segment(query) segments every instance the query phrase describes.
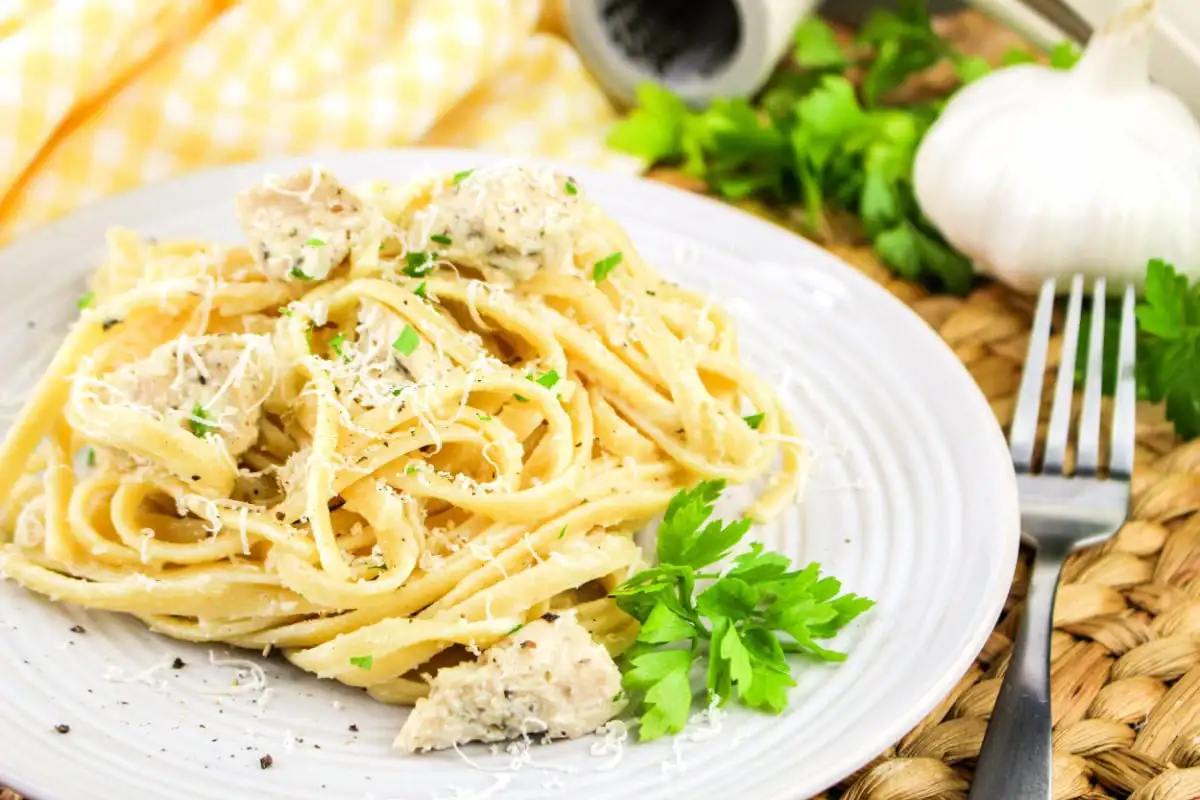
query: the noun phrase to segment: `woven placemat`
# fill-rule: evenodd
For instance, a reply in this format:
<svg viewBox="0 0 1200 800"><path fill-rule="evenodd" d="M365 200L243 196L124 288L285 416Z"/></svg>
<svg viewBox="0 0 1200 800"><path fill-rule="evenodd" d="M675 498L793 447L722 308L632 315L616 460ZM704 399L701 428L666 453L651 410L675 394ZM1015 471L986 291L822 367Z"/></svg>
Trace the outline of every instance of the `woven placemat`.
<svg viewBox="0 0 1200 800"><path fill-rule="evenodd" d="M1200 800L1200 513L1200 440L1179 443L1157 407L1141 405L1138 410L1137 451L1132 518L1111 542L1076 554L1068 562L1058 594L1051 654L1055 760L1054 800ZM1026 585L1027 562L1018 565L1004 613L976 661L952 692L910 733L845 782L812 800L962 800L969 789L971 774L1008 659ZM964 298L932 294L891 274L860 239L852 221L830 218L821 244L890 291L930 324L968 367L1004 427L1011 421L1034 301L993 283ZM970 10L939 19L935 27L963 51L995 61L1019 40ZM917 95L942 93L954 82L950 72L936 70L905 89ZM799 212L746 205L745 209L798 230ZM705 188L676 173L657 171L652 177L697 191ZM1053 342L1047 370L1057 367L1058 341ZM23 800L18 794L0 787L0 800Z"/></svg>

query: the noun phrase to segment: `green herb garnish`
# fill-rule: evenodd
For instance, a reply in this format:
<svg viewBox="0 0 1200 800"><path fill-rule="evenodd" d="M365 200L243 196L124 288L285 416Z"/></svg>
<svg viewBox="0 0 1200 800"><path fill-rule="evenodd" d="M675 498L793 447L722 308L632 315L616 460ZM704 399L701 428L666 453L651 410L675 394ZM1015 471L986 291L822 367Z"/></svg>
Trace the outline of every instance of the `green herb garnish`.
<svg viewBox="0 0 1200 800"><path fill-rule="evenodd" d="M427 299L426 282L422 281L421 283L414 292L415 295L423 299Z"/></svg>
<svg viewBox="0 0 1200 800"><path fill-rule="evenodd" d="M1148 263L1143 299L1137 307L1137 319L1141 330L1137 366L1141 395L1153 402L1164 402L1167 416L1181 437L1191 439L1200 434L1200 283L1189 284L1188 276L1177 272L1173 265L1157 259ZM1105 340L1115 340L1115 331L1111 331Z"/></svg>
<svg viewBox="0 0 1200 800"><path fill-rule="evenodd" d="M754 543L720 574L699 572L729 555L751 526L749 519L735 522L708 521L725 482L717 479L681 491L670 502L658 531L658 566L641 572L612 592L620 608L642 623L636 644L623 658L623 687L632 694L640 722L639 738L644 741L680 732L687 722L694 699L688 676L696 662L705 662L707 695L721 705L735 697L740 703L771 713L780 713L788 704L787 690L795 685L786 653L799 653L823 661L844 661L845 654L822 647L817 641L830 638L874 603L854 594L839 594L842 585L835 578L820 576L816 563L794 571L788 558ZM715 579L697 594L696 581L702 578Z"/></svg>
<svg viewBox="0 0 1200 800"><path fill-rule="evenodd" d="M743 417L743 419L749 427L756 430L760 427L765 415L761 412Z"/></svg>
<svg viewBox="0 0 1200 800"><path fill-rule="evenodd" d="M92 448L88 448L86 458L86 462L89 467L94 467L96 464L96 451Z"/></svg>
<svg viewBox="0 0 1200 800"><path fill-rule="evenodd" d="M419 344L420 340L418 335L411 325L406 323L404 328L392 345L392 347L404 356L411 356Z"/></svg>
<svg viewBox="0 0 1200 800"><path fill-rule="evenodd" d="M944 61L953 67L961 82L975 80L987 71L987 64L959 53L933 32L923 1L901 0L896 10L878 9L861 29L855 49L843 49L827 24L814 17L802 21L794 33L793 69L780 70L754 102L742 98L716 99L707 108L695 110L661 86L647 84L638 90L635 110L611 130L610 145L657 163L675 164L728 199L759 198L771 203L804 205L806 213L804 223L812 235L822 234L826 212L840 210L856 214L879 257L899 274L942 290L965 294L975 281L970 261L950 248L921 212L913 196L912 169L918 143L939 115L942 102L888 105L890 94L910 77Z"/></svg>
<svg viewBox="0 0 1200 800"><path fill-rule="evenodd" d="M326 242L316 237L310 237L304 244L311 247L321 247L325 246Z"/></svg>
<svg viewBox="0 0 1200 800"><path fill-rule="evenodd" d="M338 357L348 362L350 358L349 354L345 353L342 348L346 340L345 333L339 332L330 339L330 347Z"/></svg>
<svg viewBox="0 0 1200 800"><path fill-rule="evenodd" d="M208 434L214 430L216 426L211 422L212 417L202 404L197 402L192 409L188 422L190 430L196 437L203 438Z"/></svg>
<svg viewBox="0 0 1200 800"><path fill-rule="evenodd" d="M621 252L615 252L601 259L594 264L592 276L594 282L598 283L607 277L621 262L623 257Z"/></svg>
<svg viewBox="0 0 1200 800"><path fill-rule="evenodd" d="M95 291L90 291L81 296L77 300L77 307L80 311L91 306L95 298Z"/></svg>
<svg viewBox="0 0 1200 800"><path fill-rule="evenodd" d="M573 181L567 181L564 186L564 189L567 195L576 195L578 192L577 188Z"/></svg>
<svg viewBox="0 0 1200 800"><path fill-rule="evenodd" d="M529 402L528 398L527 398L522 395L514 393L513 397L517 402L521 403L525 403Z"/></svg>
<svg viewBox="0 0 1200 800"><path fill-rule="evenodd" d="M564 538L567 532L567 525L564 524L561 529L559 533L557 538L561 540Z"/></svg>
<svg viewBox="0 0 1200 800"><path fill-rule="evenodd" d="M430 237L430 241L447 246L452 244L452 240L449 236L438 234Z"/></svg>
<svg viewBox="0 0 1200 800"><path fill-rule="evenodd" d="M472 174L475 170L474 168L462 171L461 171L454 174L452 178L452 184L456 185L460 183Z"/></svg>
<svg viewBox="0 0 1200 800"><path fill-rule="evenodd" d="M553 388L559 382L560 377L556 370L551 369L537 377L527 376L532 381L548 389Z"/></svg>
<svg viewBox="0 0 1200 800"><path fill-rule="evenodd" d="M406 265L402 270L403 274L410 277L422 277L431 272L434 266L434 260L431 254L427 252L417 251L415 252L408 252L405 256Z"/></svg>
<svg viewBox="0 0 1200 800"><path fill-rule="evenodd" d="M349 663L354 666L364 670L368 670L372 668L373 664L373 655L368 655L366 656L357 656L349 658Z"/></svg>
<svg viewBox="0 0 1200 800"><path fill-rule="evenodd" d="M491 421L492 417L487 415L483 415L481 414L477 416L480 421Z"/></svg>
<svg viewBox="0 0 1200 800"><path fill-rule="evenodd" d="M297 267L293 267L289 274L293 277L305 281L311 281L315 279L305 273Z"/></svg>

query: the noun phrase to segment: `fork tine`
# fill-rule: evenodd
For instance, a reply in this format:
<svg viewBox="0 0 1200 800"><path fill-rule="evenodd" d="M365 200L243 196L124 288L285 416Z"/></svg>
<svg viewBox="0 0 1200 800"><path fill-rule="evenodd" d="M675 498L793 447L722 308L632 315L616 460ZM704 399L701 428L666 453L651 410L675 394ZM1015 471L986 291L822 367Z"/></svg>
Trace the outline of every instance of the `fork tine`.
<svg viewBox="0 0 1200 800"><path fill-rule="evenodd" d="M1136 400L1136 339L1135 290L1132 285L1126 285L1122 305L1117 378L1112 425L1111 455L1109 469L1110 477L1128 479L1132 473L1134 460Z"/></svg>
<svg viewBox="0 0 1200 800"><path fill-rule="evenodd" d="M1075 476L1094 476L1098 468L1105 326L1105 313L1107 289L1105 279L1101 277L1095 280L1093 288L1093 299L1086 369L1086 376L1079 428Z"/></svg>
<svg viewBox="0 0 1200 800"><path fill-rule="evenodd" d="M1055 279L1049 278L1042 285L1030 337L1029 344L1016 407L1010 429L1010 444L1014 465L1018 472L1028 472L1031 465L1041 404L1042 387L1050 335L1055 293Z"/></svg>
<svg viewBox="0 0 1200 800"><path fill-rule="evenodd" d="M1062 474L1070 431L1071 414L1075 379L1075 367L1083 293L1083 275L1075 275L1071 282L1067 313L1063 332L1060 362L1058 366L1054 396L1043 461L1043 472L1049 474Z"/></svg>

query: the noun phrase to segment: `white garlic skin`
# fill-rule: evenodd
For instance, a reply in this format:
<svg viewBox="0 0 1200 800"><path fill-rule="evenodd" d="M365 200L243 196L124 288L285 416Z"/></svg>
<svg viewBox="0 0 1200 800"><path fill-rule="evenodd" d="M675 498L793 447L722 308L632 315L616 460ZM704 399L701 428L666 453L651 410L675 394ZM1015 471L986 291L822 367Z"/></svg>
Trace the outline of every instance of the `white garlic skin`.
<svg viewBox="0 0 1200 800"><path fill-rule="evenodd" d="M1200 275L1200 127L1180 99L1147 81L1149 19L1129 18L1115 20L1118 29L1099 32L1073 71L1063 71L1037 65L1014 66L985 76L956 95L923 140L914 164L914 187L919 206L952 245L976 262L978 268L1019 289L1034 289L1047 277L1078 273L1109 277L1114 290L1127 280L1141 283L1148 259L1163 258L1191 276ZM1132 15L1148 16L1154 4L1142 2Z"/></svg>

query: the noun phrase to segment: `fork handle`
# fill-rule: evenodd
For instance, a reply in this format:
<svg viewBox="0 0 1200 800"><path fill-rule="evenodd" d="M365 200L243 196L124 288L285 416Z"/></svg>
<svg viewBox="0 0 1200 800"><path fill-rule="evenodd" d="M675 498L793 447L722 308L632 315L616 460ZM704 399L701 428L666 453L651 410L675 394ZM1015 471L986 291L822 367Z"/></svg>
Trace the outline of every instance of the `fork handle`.
<svg viewBox="0 0 1200 800"><path fill-rule="evenodd" d="M1055 594L1065 554L1047 550L1035 555L1024 612L1008 666L980 753L968 800L1003 800L1010 797L1025 800L1052 800L1052 762L1050 684L1050 643Z"/></svg>

